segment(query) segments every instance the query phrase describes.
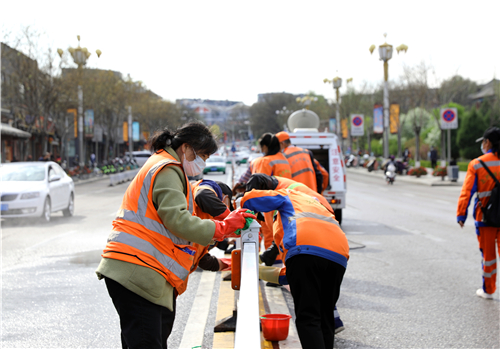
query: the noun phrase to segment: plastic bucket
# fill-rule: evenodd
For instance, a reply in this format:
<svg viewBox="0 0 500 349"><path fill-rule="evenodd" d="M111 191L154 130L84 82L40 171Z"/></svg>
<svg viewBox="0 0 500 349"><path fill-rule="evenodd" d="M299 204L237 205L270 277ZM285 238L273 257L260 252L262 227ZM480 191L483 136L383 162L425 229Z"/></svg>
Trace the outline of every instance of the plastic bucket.
<svg viewBox="0 0 500 349"><path fill-rule="evenodd" d="M263 335L266 340L271 341L280 341L285 340L288 336L289 328L289 324L291 316L287 314L267 314L260 317L262 326Z"/></svg>

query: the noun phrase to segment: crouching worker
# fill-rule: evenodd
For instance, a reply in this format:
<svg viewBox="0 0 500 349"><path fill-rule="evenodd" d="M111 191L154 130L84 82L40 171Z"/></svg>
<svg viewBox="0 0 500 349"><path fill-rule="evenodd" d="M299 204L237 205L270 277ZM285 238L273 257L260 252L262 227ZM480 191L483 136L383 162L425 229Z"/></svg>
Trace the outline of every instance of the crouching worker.
<svg viewBox="0 0 500 349"><path fill-rule="evenodd" d="M192 185L194 200L194 210L193 214L199 218L206 219L224 220L234 208L231 203L231 189L225 183L204 179L191 184ZM227 239L221 241L214 241L215 245L204 246L194 243L193 245L197 250L194 260L194 264L204 270L217 271L221 271L231 266L227 264L222 260L207 253L211 248L216 246L222 250L226 250L229 245Z"/></svg>
<svg viewBox="0 0 500 349"><path fill-rule="evenodd" d="M143 166L127 188L102 255L102 259L96 271L98 277L105 280L108 291L120 319L122 348L167 348L167 340L172 330L175 317L176 297L183 292L189 273L193 267L193 257L196 252L193 242L205 246L213 240L220 241L233 236L235 231L244 227L247 217L256 218L242 210L233 211L222 221L203 219L193 216L193 195L187 176L195 176L202 173L206 159L219 148L208 127L200 123L189 123L174 131L166 129L155 134L149 141L150 148L154 153Z"/></svg>
<svg viewBox="0 0 500 349"><path fill-rule="evenodd" d="M284 282L285 275L295 304L296 325L301 344L304 349L332 349L334 345L335 322L334 317L334 309L339 296L341 283L345 272L349 255L349 248L347 239L332 213L311 196L294 190L282 189L278 190L253 190L245 193L240 205L255 212L264 212L277 211L273 226L274 240L280 251L286 270L276 273L278 281Z"/></svg>
<svg viewBox="0 0 500 349"><path fill-rule="evenodd" d="M287 178L271 176L259 173L257 174L253 174L249 179L246 185L246 191L251 191L252 189L263 190L271 190L288 189L302 192L315 198L328 210L333 214L334 213L333 209L326 199L322 195L306 186L305 184ZM272 243L260 256L260 260L268 266L273 265L276 259L279 254L279 250L274 241ZM273 220L273 212L268 212L263 215L265 222L259 222L272 232Z"/></svg>

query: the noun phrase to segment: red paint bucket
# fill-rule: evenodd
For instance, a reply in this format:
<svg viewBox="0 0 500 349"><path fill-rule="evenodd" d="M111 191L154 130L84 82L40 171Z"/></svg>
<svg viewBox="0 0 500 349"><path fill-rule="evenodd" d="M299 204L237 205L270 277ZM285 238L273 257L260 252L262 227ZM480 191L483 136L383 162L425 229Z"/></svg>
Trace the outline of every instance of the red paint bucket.
<svg viewBox="0 0 500 349"><path fill-rule="evenodd" d="M262 330L264 338L268 341L280 341L285 340L288 336L289 328L289 324L291 316L287 314L267 314L260 317L262 326Z"/></svg>

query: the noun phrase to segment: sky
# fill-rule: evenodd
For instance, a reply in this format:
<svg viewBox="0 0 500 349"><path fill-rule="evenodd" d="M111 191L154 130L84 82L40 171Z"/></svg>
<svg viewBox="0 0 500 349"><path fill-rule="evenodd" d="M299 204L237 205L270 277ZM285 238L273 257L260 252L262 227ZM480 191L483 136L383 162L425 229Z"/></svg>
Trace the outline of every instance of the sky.
<svg viewBox="0 0 500 349"><path fill-rule="evenodd" d="M386 42L396 47L405 43L409 48L407 53L394 54L389 63L389 79L395 81L401 77L405 65L411 67L423 62L432 67L431 84L436 84L457 74L482 84L500 75L500 0L450 1L445 0L367 1L297 1L293 0L211 1L184 0L142 1L61 1L1 0L0 4L2 39L15 37L27 26L42 34L37 43L41 48L65 49L78 46L77 35L81 35L81 45L93 52L99 48L102 52L100 59L93 53L87 67L114 70L144 83L146 87L167 100L186 98L241 101L248 105L255 103L259 93L279 92L304 93L311 91L334 99L333 87L323 82L324 78L342 77L341 93L346 90L346 79L353 78L353 87L376 86L383 81L383 63L379 60L378 49L371 54L368 47Z"/></svg>

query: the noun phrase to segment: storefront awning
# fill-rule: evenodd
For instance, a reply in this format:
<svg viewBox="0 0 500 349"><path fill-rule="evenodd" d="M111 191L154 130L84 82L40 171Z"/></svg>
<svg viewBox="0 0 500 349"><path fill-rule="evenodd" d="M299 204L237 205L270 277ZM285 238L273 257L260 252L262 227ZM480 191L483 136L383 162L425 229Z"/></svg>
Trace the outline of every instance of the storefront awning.
<svg viewBox="0 0 500 349"><path fill-rule="evenodd" d="M2 136L10 136L20 138L29 138L31 137L31 133L21 130L4 123L0 123L0 132Z"/></svg>

